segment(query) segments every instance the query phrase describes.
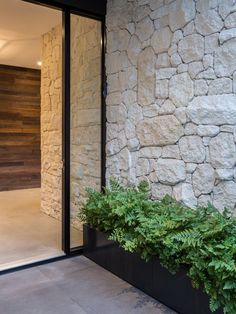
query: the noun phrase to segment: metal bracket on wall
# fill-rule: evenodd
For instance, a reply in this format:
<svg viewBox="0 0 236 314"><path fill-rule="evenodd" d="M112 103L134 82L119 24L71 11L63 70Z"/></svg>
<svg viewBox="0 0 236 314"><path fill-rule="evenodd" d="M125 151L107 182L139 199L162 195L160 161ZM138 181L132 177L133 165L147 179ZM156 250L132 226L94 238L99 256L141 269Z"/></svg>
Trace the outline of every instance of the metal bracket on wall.
<svg viewBox="0 0 236 314"><path fill-rule="evenodd" d="M103 96L105 99L108 93L107 81L106 83L105 81L104 86L103 92Z"/></svg>

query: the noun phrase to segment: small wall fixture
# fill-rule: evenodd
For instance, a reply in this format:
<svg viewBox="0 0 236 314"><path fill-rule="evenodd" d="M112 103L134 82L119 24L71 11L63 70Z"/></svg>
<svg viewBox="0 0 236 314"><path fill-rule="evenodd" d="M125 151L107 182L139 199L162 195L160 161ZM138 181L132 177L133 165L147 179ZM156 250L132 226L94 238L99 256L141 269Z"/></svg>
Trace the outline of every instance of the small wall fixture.
<svg viewBox="0 0 236 314"><path fill-rule="evenodd" d="M37 64L40 68L42 65L42 61L38 61Z"/></svg>

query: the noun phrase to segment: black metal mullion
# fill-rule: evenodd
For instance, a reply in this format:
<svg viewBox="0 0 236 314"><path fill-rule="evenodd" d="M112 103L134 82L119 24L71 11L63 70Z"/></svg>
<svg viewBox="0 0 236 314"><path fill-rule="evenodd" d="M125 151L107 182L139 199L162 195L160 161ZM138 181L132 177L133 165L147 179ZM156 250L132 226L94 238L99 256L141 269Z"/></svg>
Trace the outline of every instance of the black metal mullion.
<svg viewBox="0 0 236 314"><path fill-rule="evenodd" d="M63 169L63 178L62 201L63 205L62 234L62 246L63 250L66 254L70 254L70 36L70 10L66 7L63 12L63 111L62 115L63 121Z"/></svg>
<svg viewBox="0 0 236 314"><path fill-rule="evenodd" d="M105 20L104 18L101 22L102 46L102 50L101 71L101 186L102 188L106 186L106 104L105 100L107 95L107 83L105 67L105 55L106 39L105 24Z"/></svg>

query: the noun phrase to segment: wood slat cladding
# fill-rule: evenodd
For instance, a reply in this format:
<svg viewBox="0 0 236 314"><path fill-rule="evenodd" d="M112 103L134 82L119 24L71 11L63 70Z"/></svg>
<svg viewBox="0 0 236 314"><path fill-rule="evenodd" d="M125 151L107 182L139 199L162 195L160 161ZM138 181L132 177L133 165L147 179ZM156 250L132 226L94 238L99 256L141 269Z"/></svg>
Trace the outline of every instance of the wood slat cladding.
<svg viewBox="0 0 236 314"><path fill-rule="evenodd" d="M41 175L40 130L40 70L31 69L0 65L0 191L40 187Z"/></svg>

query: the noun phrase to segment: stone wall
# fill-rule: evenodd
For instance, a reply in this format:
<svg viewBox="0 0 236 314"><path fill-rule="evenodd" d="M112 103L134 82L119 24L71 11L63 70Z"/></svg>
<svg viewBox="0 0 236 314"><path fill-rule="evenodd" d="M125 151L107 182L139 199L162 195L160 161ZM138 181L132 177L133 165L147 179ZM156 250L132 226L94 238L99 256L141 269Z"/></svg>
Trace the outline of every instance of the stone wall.
<svg viewBox="0 0 236 314"><path fill-rule="evenodd" d="M41 80L41 208L43 212L56 218L61 219L62 205L62 131L62 41L61 26L60 24L42 37L42 57Z"/></svg>
<svg viewBox="0 0 236 314"><path fill-rule="evenodd" d="M80 221L76 218L80 205L84 202L86 195L86 188L91 187L100 190L101 184L101 124L101 24L97 21L76 15L72 15L71 34L72 34L71 43L71 135L71 211L72 225L78 228L82 227Z"/></svg>
<svg viewBox="0 0 236 314"><path fill-rule="evenodd" d="M204 205L209 201L221 210L226 206L234 211L236 202L236 173L235 169L236 159L235 141L236 135L236 0L108 0L106 25L107 29L107 42L106 69L108 82L107 111L107 176L119 177L125 182L133 183L144 178L150 182L153 198L158 199L164 195L169 194L191 206Z"/></svg>

